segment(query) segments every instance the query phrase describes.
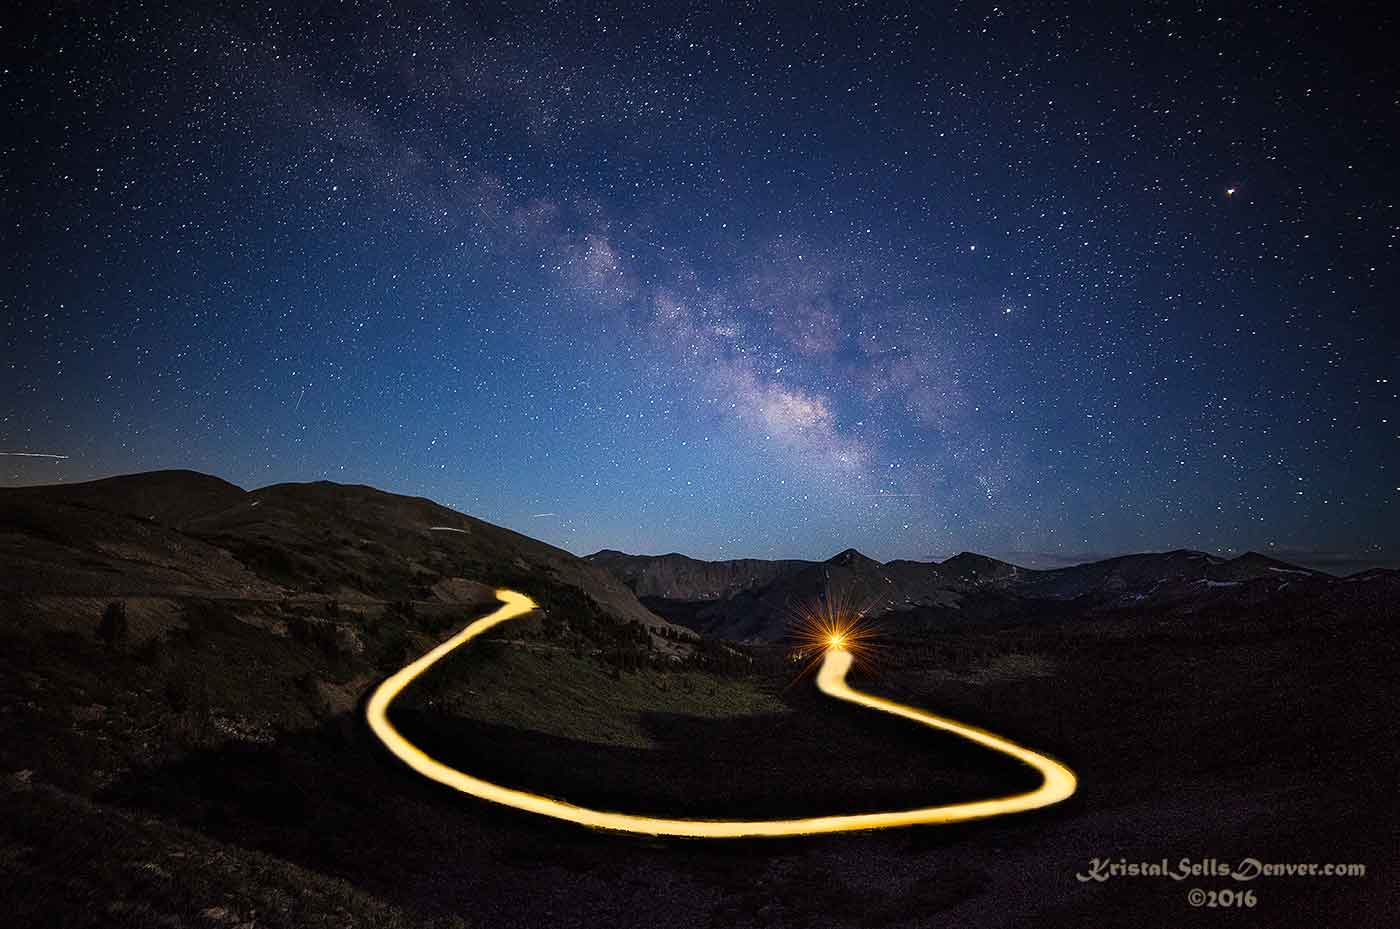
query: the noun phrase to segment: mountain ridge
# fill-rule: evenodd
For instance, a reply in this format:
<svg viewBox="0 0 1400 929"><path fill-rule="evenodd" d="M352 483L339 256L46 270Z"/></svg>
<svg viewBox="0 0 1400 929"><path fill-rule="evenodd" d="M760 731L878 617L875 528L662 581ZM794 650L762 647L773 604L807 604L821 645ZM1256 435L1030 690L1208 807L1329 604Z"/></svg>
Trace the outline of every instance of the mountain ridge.
<svg viewBox="0 0 1400 929"><path fill-rule="evenodd" d="M100 596L155 594L273 599L304 595L347 601L452 601L487 588L528 581L533 590L555 590L560 598L582 594L602 612L621 622L636 622L660 634L676 630L645 607L628 588L603 569L551 545L419 497L395 494L365 485L325 481L280 483L250 490L198 471L169 470L123 475L79 483L0 488L0 522L10 530L0 537L0 582L10 593Z"/></svg>
<svg viewBox="0 0 1400 929"><path fill-rule="evenodd" d="M923 622L963 622L970 616L1007 616L1040 602L1075 602L1096 609L1196 603L1269 584L1280 590L1292 582L1329 583L1336 578L1252 551L1230 558L1188 549L1128 554L1055 569L1031 569L967 550L939 562L899 559L881 563L851 548L823 561L741 559L707 562L681 555L645 556L607 550L585 557L612 572L658 612L685 616L684 623L703 634L745 641L770 641L783 638L796 612L837 595L847 606L871 617L908 617ZM726 577L725 588L687 586L693 578ZM672 570L682 563L687 571Z"/></svg>

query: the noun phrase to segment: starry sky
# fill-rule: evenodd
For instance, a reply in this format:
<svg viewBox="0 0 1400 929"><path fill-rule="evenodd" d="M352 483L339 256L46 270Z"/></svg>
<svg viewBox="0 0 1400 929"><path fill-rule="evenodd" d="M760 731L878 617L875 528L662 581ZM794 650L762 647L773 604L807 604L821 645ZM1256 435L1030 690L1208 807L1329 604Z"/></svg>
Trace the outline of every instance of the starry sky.
<svg viewBox="0 0 1400 929"><path fill-rule="evenodd" d="M706 557L827 557L849 546L877 558L939 559L967 548L1039 567L1146 549L1258 550L1337 570L1400 560L1400 411L1397 407L1400 83L1387 4L1342 17L1337 5L974 3L928 4L454 4L284 4L248 11L184 11L159 5L45 4L5 27L0 402L0 482L24 485L178 466L215 473L246 487L325 478L424 496L582 554L605 548Z"/></svg>

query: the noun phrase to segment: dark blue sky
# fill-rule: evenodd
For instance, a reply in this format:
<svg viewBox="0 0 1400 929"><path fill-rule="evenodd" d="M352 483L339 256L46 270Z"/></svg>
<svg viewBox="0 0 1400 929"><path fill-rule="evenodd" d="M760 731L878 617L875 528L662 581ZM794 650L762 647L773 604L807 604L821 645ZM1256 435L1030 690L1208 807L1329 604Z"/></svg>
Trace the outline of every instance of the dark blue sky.
<svg viewBox="0 0 1400 929"><path fill-rule="evenodd" d="M426 496L569 549L823 558L851 545L875 557L929 559L969 548L1032 564L1154 548L1260 549L1318 564L1400 559L1397 108L1393 13L1341 15L1335 5L1067 4L834 5L786 11L750 4L501 8L412 3L315 5L279 12L190 13L140 6L57 8L6 30L6 39L0 450L67 457L0 457L4 483L69 480L164 467L196 467L247 485L326 478Z"/></svg>

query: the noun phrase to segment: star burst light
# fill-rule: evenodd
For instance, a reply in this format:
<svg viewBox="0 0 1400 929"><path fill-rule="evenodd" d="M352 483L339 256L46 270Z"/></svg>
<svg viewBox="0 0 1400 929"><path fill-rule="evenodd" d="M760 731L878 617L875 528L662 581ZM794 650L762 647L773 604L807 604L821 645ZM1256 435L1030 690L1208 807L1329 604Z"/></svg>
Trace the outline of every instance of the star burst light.
<svg viewBox="0 0 1400 929"><path fill-rule="evenodd" d="M866 617L870 607L858 603L850 594L828 590L825 597L795 607L788 633L795 647L790 656L793 661L806 662L798 679L813 671L831 650L849 652L855 665L866 668L871 665L879 646L874 641L878 632Z"/></svg>

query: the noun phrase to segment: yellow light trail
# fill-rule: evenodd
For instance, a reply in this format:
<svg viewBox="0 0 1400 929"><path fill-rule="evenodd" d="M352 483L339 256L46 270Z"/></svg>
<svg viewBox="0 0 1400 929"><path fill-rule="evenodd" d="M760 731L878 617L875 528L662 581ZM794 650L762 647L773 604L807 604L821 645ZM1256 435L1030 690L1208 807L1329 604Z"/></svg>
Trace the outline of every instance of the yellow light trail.
<svg viewBox="0 0 1400 929"><path fill-rule="evenodd" d="M855 691L844 680L852 662L851 653L837 646L827 651L816 684L827 695L952 733L1023 762L1041 773L1044 782L1033 791L998 798L896 811L770 820L698 820L661 818L595 810L485 781L435 760L402 736L386 717L391 703L408 685L446 655L499 624L532 611L536 605L526 596L503 588L496 593L503 605L389 677L377 688L366 705L366 717L373 732L394 755L423 776L473 797L597 829L657 836L708 838L778 837L957 822L1036 809L1062 801L1076 792L1077 779L1069 767L989 732L886 699Z"/></svg>

